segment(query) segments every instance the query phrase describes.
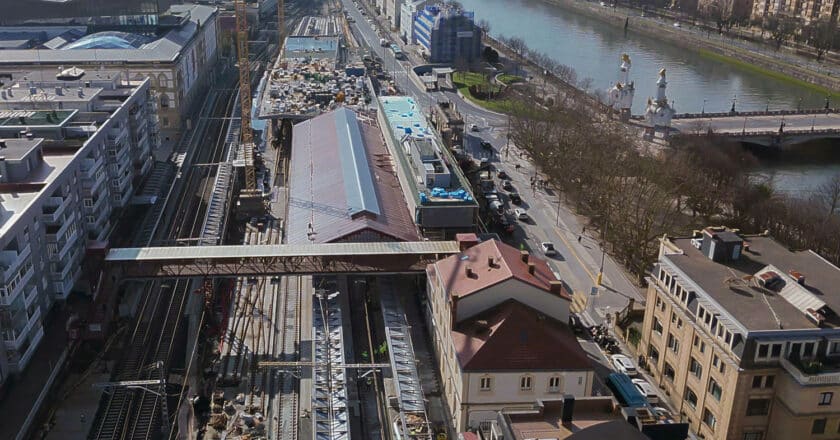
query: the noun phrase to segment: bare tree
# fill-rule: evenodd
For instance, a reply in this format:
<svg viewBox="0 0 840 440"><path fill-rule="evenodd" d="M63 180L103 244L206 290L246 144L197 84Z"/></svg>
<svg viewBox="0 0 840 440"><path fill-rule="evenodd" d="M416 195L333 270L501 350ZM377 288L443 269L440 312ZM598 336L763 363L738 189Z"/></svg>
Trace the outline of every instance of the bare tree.
<svg viewBox="0 0 840 440"><path fill-rule="evenodd" d="M807 43L813 47L817 54L816 60L820 61L826 52L834 48L836 43L837 23L833 22L829 19L823 18L810 23L802 29L803 37Z"/></svg>

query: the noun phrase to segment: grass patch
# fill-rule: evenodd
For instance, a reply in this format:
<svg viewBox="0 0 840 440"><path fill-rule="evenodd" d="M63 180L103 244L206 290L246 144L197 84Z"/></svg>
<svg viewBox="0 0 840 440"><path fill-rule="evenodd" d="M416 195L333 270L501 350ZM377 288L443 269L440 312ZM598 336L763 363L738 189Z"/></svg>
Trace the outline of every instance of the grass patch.
<svg viewBox="0 0 840 440"><path fill-rule="evenodd" d="M472 86L478 86L487 89L491 86L482 74L473 72L455 72L453 75L453 81L454 85L465 98L482 107L489 110L502 113L507 111L510 103L506 100L487 100L478 98L472 95L469 88ZM495 92L499 92L501 87L497 86L493 86Z"/></svg>
<svg viewBox="0 0 840 440"><path fill-rule="evenodd" d="M507 85L513 84L515 83L524 82L524 78L520 76L509 74L501 74L498 78L499 81Z"/></svg>
<svg viewBox="0 0 840 440"><path fill-rule="evenodd" d="M796 78L786 74L770 70L742 61L738 59L718 54L707 49L697 48L700 55L707 58L737 66L743 69L763 75L784 82L802 87L836 98L840 98L840 94L827 88Z"/></svg>

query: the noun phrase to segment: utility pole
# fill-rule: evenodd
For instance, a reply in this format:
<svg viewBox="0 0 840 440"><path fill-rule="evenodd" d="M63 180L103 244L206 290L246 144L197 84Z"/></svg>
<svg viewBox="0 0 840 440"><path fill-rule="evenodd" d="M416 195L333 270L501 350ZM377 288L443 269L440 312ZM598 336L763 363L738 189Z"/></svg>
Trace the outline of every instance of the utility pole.
<svg viewBox="0 0 840 440"><path fill-rule="evenodd" d="M602 244L601 248L602 252L599 271L596 282L596 286L600 287L602 283L604 270L606 252L608 224L606 221L604 224L604 230L602 239Z"/></svg>

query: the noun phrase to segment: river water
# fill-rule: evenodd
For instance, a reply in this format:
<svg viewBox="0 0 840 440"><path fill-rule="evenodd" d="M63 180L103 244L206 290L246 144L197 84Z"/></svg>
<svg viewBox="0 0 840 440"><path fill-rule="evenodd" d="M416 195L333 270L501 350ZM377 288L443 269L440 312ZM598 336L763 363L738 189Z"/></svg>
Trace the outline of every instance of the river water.
<svg viewBox="0 0 840 440"><path fill-rule="evenodd" d="M607 89L617 80L621 53L628 53L632 59L631 80L635 81L636 92L633 107L633 114L643 114L647 97L654 96L659 69L666 68L668 83L667 94L678 112L729 111L734 99L737 110L794 109L800 105L804 108L821 108L825 103L825 96L812 90L711 59L666 42L635 33L580 14L575 11L541 0L459 0L466 10L473 10L477 20L486 20L490 25L490 35L518 36L531 48L546 54L558 62L573 67L579 79L592 78L592 88ZM755 175L768 179L779 190L795 193L806 193L840 171L840 145L821 142L804 149L814 155L797 154L792 158L782 156L770 161L764 161Z"/></svg>

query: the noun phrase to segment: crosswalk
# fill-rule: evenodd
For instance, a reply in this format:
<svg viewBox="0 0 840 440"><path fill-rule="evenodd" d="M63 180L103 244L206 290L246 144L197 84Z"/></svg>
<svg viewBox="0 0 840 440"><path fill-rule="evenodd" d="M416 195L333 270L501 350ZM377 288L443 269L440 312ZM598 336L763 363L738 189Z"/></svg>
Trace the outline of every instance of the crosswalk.
<svg viewBox="0 0 840 440"><path fill-rule="evenodd" d="M582 292L575 292L572 297L572 303L570 306L570 312L579 314L586 310L586 305L587 307L589 296Z"/></svg>

